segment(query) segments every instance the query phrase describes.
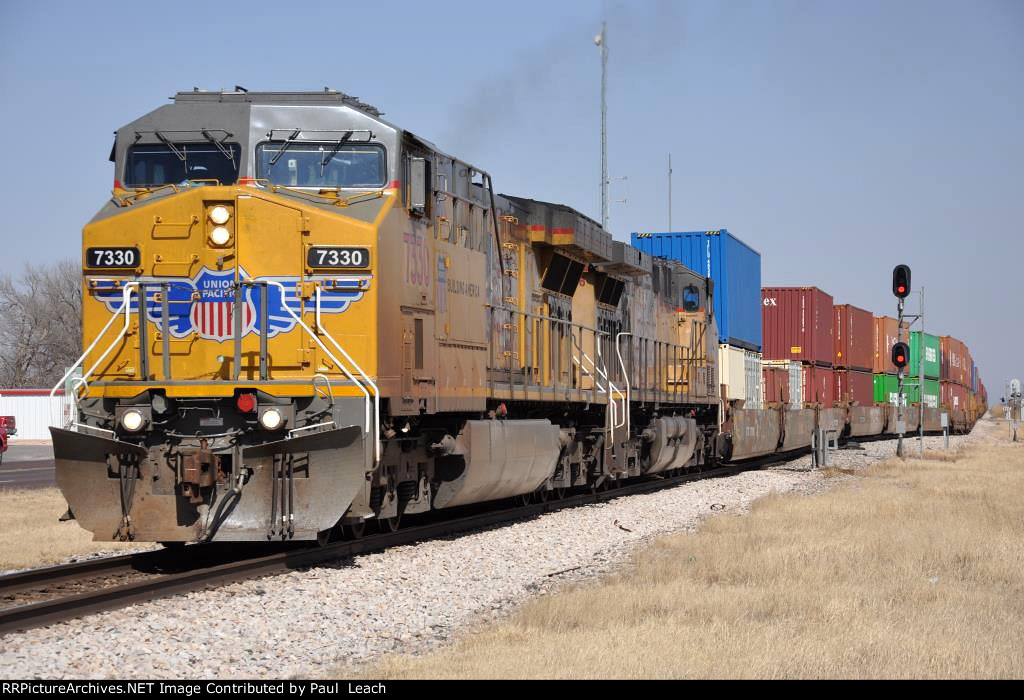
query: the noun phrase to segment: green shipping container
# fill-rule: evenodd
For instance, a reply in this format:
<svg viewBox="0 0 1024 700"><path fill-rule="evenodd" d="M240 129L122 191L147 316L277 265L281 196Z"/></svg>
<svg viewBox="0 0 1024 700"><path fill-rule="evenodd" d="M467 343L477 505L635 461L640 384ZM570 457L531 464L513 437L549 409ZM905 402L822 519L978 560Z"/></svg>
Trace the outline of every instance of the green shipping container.
<svg viewBox="0 0 1024 700"><path fill-rule="evenodd" d="M940 337L924 333L924 372L926 379L940 379ZM909 345L910 353L910 360L908 376L915 379L919 377L919 358L922 354L919 350L921 331L912 331Z"/></svg>
<svg viewBox="0 0 1024 700"><path fill-rule="evenodd" d="M874 374L874 402L879 403L888 403L896 406L898 390L898 379L896 375L882 374ZM939 403L940 385L938 380L925 379L925 405L931 407L938 407ZM908 404L915 404L920 402L920 392L916 378L905 377L904 393Z"/></svg>

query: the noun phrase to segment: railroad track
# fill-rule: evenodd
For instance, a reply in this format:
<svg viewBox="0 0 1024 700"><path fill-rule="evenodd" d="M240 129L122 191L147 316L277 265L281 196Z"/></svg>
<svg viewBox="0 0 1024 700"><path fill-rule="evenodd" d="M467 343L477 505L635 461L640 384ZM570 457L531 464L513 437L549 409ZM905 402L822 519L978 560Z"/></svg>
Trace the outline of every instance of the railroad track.
<svg viewBox="0 0 1024 700"><path fill-rule="evenodd" d="M623 496L647 493L701 479L726 477L791 459L774 455L739 465L725 466L677 476L636 481L605 491L572 494L562 499L470 514L448 519L425 522L391 533L383 533L321 546L292 546L282 551L256 556L235 555L235 560L225 562L216 553L216 545L192 546L177 554L169 550L160 550L39 569L0 577L0 635L46 625L155 599L193 591L209 586L284 573L387 548L502 524L561 509L606 501ZM18 597L45 595L56 588L58 595L18 604ZM109 583L113 578L114 584L93 588L89 582ZM71 594L62 594L61 590L71 587Z"/></svg>

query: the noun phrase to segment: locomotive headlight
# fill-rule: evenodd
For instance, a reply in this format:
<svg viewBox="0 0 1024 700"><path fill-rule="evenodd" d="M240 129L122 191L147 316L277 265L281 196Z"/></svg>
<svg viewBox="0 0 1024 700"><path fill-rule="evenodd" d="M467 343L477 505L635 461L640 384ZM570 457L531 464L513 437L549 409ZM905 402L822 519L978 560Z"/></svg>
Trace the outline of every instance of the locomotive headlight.
<svg viewBox="0 0 1024 700"><path fill-rule="evenodd" d="M216 226L211 232L209 237L211 242L215 245L220 246L224 246L229 242L231 237L228 229L223 226Z"/></svg>
<svg viewBox="0 0 1024 700"><path fill-rule="evenodd" d="M214 207L210 210L209 217L212 222L217 225L224 225L230 218L230 213L227 207L220 205Z"/></svg>
<svg viewBox="0 0 1024 700"><path fill-rule="evenodd" d="M124 429L130 432L136 432L141 429L144 423L144 416L139 410L128 410L123 413L121 417L121 424Z"/></svg>
<svg viewBox="0 0 1024 700"><path fill-rule="evenodd" d="M283 422L283 417L280 411L274 408L268 408L259 415L259 421L263 428L267 430L274 430L279 428Z"/></svg>

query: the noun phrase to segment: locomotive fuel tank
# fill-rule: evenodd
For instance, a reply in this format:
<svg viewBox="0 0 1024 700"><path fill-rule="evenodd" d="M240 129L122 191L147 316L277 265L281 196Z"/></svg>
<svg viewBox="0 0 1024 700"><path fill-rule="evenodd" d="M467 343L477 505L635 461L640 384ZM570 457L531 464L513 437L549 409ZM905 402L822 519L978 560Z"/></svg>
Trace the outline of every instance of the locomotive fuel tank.
<svg viewBox="0 0 1024 700"><path fill-rule="evenodd" d="M471 503L511 497L530 493L538 489L553 475L562 448L559 428L546 419L538 420L477 420L467 421L463 430L453 442L439 470L452 470L440 484L434 497L434 507L448 508Z"/></svg>

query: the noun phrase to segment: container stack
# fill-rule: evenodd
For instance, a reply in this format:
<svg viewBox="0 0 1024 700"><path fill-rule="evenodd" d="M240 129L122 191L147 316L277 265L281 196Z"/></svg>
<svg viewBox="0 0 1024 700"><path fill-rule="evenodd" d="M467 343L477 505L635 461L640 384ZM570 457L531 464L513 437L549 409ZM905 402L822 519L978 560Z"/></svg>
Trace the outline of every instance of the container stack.
<svg viewBox="0 0 1024 700"><path fill-rule="evenodd" d="M870 312L848 304L833 305L834 375L836 400L842 403L869 406L874 404L874 394L872 370L874 362L874 318Z"/></svg>
<svg viewBox="0 0 1024 700"><path fill-rule="evenodd" d="M725 229L713 231L644 233L632 233L631 244L646 253L676 261L712 280L714 287L714 313L719 333L719 369L722 397L727 401L742 400L746 408L760 408L762 400L762 381L761 358L762 337L761 316L758 310L760 301L761 258L759 253Z"/></svg>
<svg viewBox="0 0 1024 700"><path fill-rule="evenodd" d="M951 336L941 336L939 340L940 354L940 399L943 406L950 414L969 411L968 392L975 392L973 377L975 370L968 348L965 343Z"/></svg>
<svg viewBox="0 0 1024 700"><path fill-rule="evenodd" d="M896 406L898 395L898 369L892 362L892 347L902 338L904 342L909 342L909 326L905 321L900 330L898 318L887 316L874 316L873 321L874 326L873 389L873 398L876 403L889 403ZM916 385L905 387L905 404L920 402L920 391Z"/></svg>
<svg viewBox="0 0 1024 700"><path fill-rule="evenodd" d="M830 407L837 401L833 364L834 346L833 323L833 299L829 294L815 287L765 287L761 289L762 323L764 336L763 355L766 361L799 363L801 374L801 404L814 403Z"/></svg>
<svg viewBox="0 0 1024 700"><path fill-rule="evenodd" d="M940 358L940 346L939 337L918 331L912 331L910 335L910 359L907 379L914 381L919 381L921 364L923 360L924 374L924 384L921 390L921 400L926 407L938 408L940 400L940 386L939 382L941 373Z"/></svg>

